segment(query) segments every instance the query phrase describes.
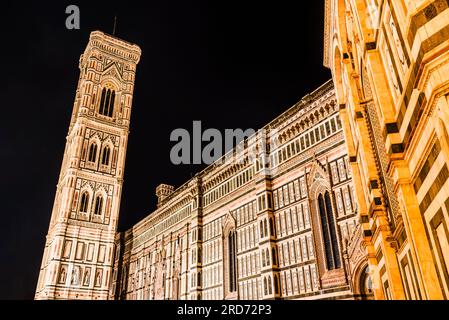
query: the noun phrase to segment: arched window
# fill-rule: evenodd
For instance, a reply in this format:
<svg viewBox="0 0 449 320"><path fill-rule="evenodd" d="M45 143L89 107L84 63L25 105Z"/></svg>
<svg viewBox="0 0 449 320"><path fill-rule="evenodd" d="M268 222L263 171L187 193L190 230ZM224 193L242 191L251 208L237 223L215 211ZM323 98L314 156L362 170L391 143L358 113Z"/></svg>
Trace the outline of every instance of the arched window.
<svg viewBox="0 0 449 320"><path fill-rule="evenodd" d="M115 91L112 91L111 97L111 101L109 106L108 115L110 117L112 117L114 108L115 98Z"/></svg>
<svg viewBox="0 0 449 320"><path fill-rule="evenodd" d="M229 292L236 292L237 290L237 278L236 257L236 232L233 230L229 232L228 238L228 242L229 264Z"/></svg>
<svg viewBox="0 0 449 320"><path fill-rule="evenodd" d="M262 266L265 267L266 266L265 251L266 250L262 250Z"/></svg>
<svg viewBox="0 0 449 320"><path fill-rule="evenodd" d="M91 162L95 162L97 157L97 145L94 143L93 142L90 146L89 150L88 161Z"/></svg>
<svg viewBox="0 0 449 320"><path fill-rule="evenodd" d="M103 88L100 101L99 109L99 113L103 114L104 105L105 101L106 92L106 88Z"/></svg>
<svg viewBox="0 0 449 320"><path fill-rule="evenodd" d="M87 212L89 197L88 193L86 192L84 192L81 197L80 205L79 210L80 212L85 213Z"/></svg>
<svg viewBox="0 0 449 320"><path fill-rule="evenodd" d="M197 275L197 286L200 287L201 287L201 284L202 274L200 270Z"/></svg>
<svg viewBox="0 0 449 320"><path fill-rule="evenodd" d="M263 228L263 221L260 221L260 238L263 238L264 237Z"/></svg>
<svg viewBox="0 0 449 320"><path fill-rule="evenodd" d="M102 158L101 163L103 165L107 165L105 166L109 165L110 155L110 149L107 145L103 150L102 154Z"/></svg>
<svg viewBox="0 0 449 320"><path fill-rule="evenodd" d="M264 295L268 295L268 290L267 279L265 276L264 281Z"/></svg>
<svg viewBox="0 0 449 320"><path fill-rule="evenodd" d="M270 232L271 236L273 236L274 238L275 234L274 226L274 222L273 218L270 218Z"/></svg>
<svg viewBox="0 0 449 320"><path fill-rule="evenodd" d="M101 196L97 196L95 200L95 203L94 214L99 215L103 214L102 213L103 202L103 198Z"/></svg>
<svg viewBox="0 0 449 320"><path fill-rule="evenodd" d="M104 88L103 87L101 98L100 100L99 111L100 114L105 116L112 117L114 108L115 98L115 91L110 89Z"/></svg>
<svg viewBox="0 0 449 320"><path fill-rule="evenodd" d="M267 223L267 219L265 219L264 222L264 235L267 236L268 236L268 230Z"/></svg>
<svg viewBox="0 0 449 320"><path fill-rule="evenodd" d="M276 275L274 275L274 282L275 294L279 294L279 289L278 276Z"/></svg>
<svg viewBox="0 0 449 320"><path fill-rule="evenodd" d="M336 268L340 268L341 266L341 261L338 243L337 230L333 213L332 208L331 200L329 192L326 192L325 197L326 208L327 214L329 221L329 225L332 243L332 247L334 255L335 267Z"/></svg>
<svg viewBox="0 0 449 320"><path fill-rule="evenodd" d="M336 233L336 229L329 192L326 192L324 196L321 193L318 198L319 209L320 213L320 217L323 235L324 246L326 258L327 269L330 270L336 269L341 267L341 261L338 246L338 242Z"/></svg>
<svg viewBox="0 0 449 320"><path fill-rule="evenodd" d="M268 276L268 284L269 294L271 295L273 293L272 286L271 276Z"/></svg>
<svg viewBox="0 0 449 320"><path fill-rule="evenodd" d="M266 264L267 266L270 265L270 259L269 250L267 247L266 252Z"/></svg>
<svg viewBox="0 0 449 320"><path fill-rule="evenodd" d="M276 253L276 249L274 248L272 248L272 263L273 265L277 265Z"/></svg>

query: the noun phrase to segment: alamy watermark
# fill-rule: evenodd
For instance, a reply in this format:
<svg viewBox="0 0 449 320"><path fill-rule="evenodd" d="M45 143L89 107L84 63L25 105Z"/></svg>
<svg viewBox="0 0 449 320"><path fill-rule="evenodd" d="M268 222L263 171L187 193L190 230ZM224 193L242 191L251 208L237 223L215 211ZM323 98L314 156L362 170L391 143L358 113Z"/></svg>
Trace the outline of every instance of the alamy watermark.
<svg viewBox="0 0 449 320"><path fill-rule="evenodd" d="M69 15L66 19L65 24L66 28L70 30L74 30L72 29L79 30L80 28L80 10L78 6L76 5L70 5L66 7L65 13Z"/></svg>
<svg viewBox="0 0 449 320"><path fill-rule="evenodd" d="M180 128L173 130L170 136L170 142L177 142L172 148L170 154L170 159L173 165L207 164L208 165L247 161L252 162L259 161L260 168L272 168L269 157L266 156L268 152L267 148L274 150L278 144L278 138L277 131L271 130L269 133L264 129L257 131L253 129L225 129L223 134L219 129L210 128L203 131L202 125L201 121L193 121L192 131Z"/></svg>

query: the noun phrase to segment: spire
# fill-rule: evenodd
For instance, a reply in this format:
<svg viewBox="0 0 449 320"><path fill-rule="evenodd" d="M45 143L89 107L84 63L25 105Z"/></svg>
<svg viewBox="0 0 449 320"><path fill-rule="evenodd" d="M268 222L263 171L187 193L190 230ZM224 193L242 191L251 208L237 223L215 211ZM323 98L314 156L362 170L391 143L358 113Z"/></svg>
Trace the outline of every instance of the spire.
<svg viewBox="0 0 449 320"><path fill-rule="evenodd" d="M114 16L114 20L113 29L112 35L115 36L117 24L117 16Z"/></svg>

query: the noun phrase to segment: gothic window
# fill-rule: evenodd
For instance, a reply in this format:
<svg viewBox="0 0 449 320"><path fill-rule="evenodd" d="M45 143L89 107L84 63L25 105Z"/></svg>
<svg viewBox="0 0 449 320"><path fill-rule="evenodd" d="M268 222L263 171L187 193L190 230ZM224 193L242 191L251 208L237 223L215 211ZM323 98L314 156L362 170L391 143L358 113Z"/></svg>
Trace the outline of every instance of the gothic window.
<svg viewBox="0 0 449 320"><path fill-rule="evenodd" d="M202 252L201 248L198 248L198 260L197 258L198 263L202 263Z"/></svg>
<svg viewBox="0 0 449 320"><path fill-rule="evenodd" d="M264 295L268 295L268 289L267 278L264 278Z"/></svg>
<svg viewBox="0 0 449 320"><path fill-rule="evenodd" d="M270 218L270 232L271 236L273 236L274 238L275 234L274 227L274 223L273 218Z"/></svg>
<svg viewBox="0 0 449 320"><path fill-rule="evenodd" d="M93 142L90 146L89 150L88 161L91 162L95 162L97 157L97 145L94 143Z"/></svg>
<svg viewBox="0 0 449 320"><path fill-rule="evenodd" d="M256 227L257 226L253 225L252 230L252 243L256 244L254 243L256 243Z"/></svg>
<svg viewBox="0 0 449 320"><path fill-rule="evenodd" d="M275 294L279 294L279 289L278 276L276 275L274 275L274 284Z"/></svg>
<svg viewBox="0 0 449 320"><path fill-rule="evenodd" d="M229 267L229 292L236 292L237 290L237 284L236 251L236 234L235 230L229 232L228 239Z"/></svg>
<svg viewBox="0 0 449 320"><path fill-rule="evenodd" d="M99 112L100 114L105 116L112 117L114 108L115 98L115 91L110 89L104 88L103 87L99 108Z"/></svg>
<svg viewBox="0 0 449 320"><path fill-rule="evenodd" d="M101 196L97 196L95 200L95 204L94 213L96 215L101 215L102 213L103 202L103 198Z"/></svg>
<svg viewBox="0 0 449 320"><path fill-rule="evenodd" d="M79 210L80 212L85 213L87 212L88 203L89 199L89 196L87 192L84 192L81 197L80 205Z"/></svg>
<svg viewBox="0 0 449 320"><path fill-rule="evenodd" d="M270 264L270 259L269 250L267 247L266 252L266 265L269 266Z"/></svg>
<svg viewBox="0 0 449 320"><path fill-rule="evenodd" d="M277 265L276 252L275 248L272 248L272 263L273 265Z"/></svg>
<svg viewBox="0 0 449 320"><path fill-rule="evenodd" d="M266 264L265 251L266 250L262 250L262 265L264 268Z"/></svg>
<svg viewBox="0 0 449 320"><path fill-rule="evenodd" d="M265 218L264 223L264 236L268 236L268 234L267 221Z"/></svg>
<svg viewBox="0 0 449 320"><path fill-rule="evenodd" d="M330 270L336 269L341 267L341 261L338 248L335 220L333 215L331 201L330 197L329 192L324 193L324 197L321 193L318 198L321 225L322 227L323 238L326 260L327 269Z"/></svg>
<svg viewBox="0 0 449 320"><path fill-rule="evenodd" d="M107 145L103 150L101 164L104 165L108 166L109 165L110 155L110 149Z"/></svg>
<svg viewBox="0 0 449 320"><path fill-rule="evenodd" d="M271 296L272 292L272 287L271 276L268 276L268 285L269 293Z"/></svg>

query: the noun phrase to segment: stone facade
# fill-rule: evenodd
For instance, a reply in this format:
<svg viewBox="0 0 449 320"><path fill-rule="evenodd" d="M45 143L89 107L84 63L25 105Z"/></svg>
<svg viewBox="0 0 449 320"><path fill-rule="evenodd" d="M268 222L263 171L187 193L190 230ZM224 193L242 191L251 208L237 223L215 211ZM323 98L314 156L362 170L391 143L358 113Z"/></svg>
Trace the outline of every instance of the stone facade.
<svg viewBox="0 0 449 320"><path fill-rule="evenodd" d="M366 270L367 262L361 243L361 236L351 172L341 123L332 83L329 82L306 97L241 145L240 153L234 151L226 161L218 161L175 190L167 185L160 185L156 191L159 201L157 210L126 232L117 234L117 247L110 299L255 299L351 299L370 296L369 284L363 291L352 283L355 273ZM352 251L347 250L348 243L354 243ZM256 154L252 160L248 154Z"/></svg>
<svg viewBox="0 0 449 320"><path fill-rule="evenodd" d="M449 295L449 133L449 2L445 0L326 0L325 47L324 62L332 71L336 94L345 133L358 203L365 251L368 257L375 299L447 299Z"/></svg>
<svg viewBox="0 0 449 320"><path fill-rule="evenodd" d="M36 292L35 299L108 299L114 259L114 253L123 178L136 66L139 61L141 53L139 47L97 31L91 34L88 45L79 62L80 75L60 174Z"/></svg>
<svg viewBox="0 0 449 320"><path fill-rule="evenodd" d="M178 188L164 184L156 188L157 209L127 231L118 234L117 225L135 73L140 54L137 46L97 31L92 33L87 47L80 60L81 73L41 269L35 299L178 299L182 300L213 299L348 299L369 298L371 294L370 276L367 272L367 263L353 180L343 129L332 80L307 96L223 157Z"/></svg>

